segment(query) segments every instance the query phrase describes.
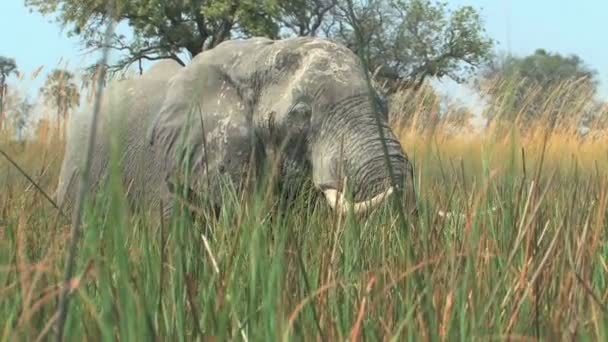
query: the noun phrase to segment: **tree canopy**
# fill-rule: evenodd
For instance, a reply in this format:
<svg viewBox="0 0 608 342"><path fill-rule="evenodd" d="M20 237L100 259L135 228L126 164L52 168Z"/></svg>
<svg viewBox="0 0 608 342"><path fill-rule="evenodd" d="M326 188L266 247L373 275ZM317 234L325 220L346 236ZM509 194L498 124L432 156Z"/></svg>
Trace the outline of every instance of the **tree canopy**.
<svg viewBox="0 0 608 342"><path fill-rule="evenodd" d="M54 69L48 76L43 87L39 89L46 103L55 107L57 111L56 117L59 134L65 134L65 129L69 110L70 110L80 104L80 92L73 79L74 78L73 74L68 71L60 69ZM63 129L61 126L60 122L63 118Z"/></svg>
<svg viewBox="0 0 608 342"><path fill-rule="evenodd" d="M552 53L539 48L532 54L524 57L508 56L493 59L483 70L482 74L487 78L513 76L526 79L539 85L545 86L568 80L581 79L593 86L597 86L597 71L589 68L579 56L575 54L567 56L557 53Z"/></svg>
<svg viewBox="0 0 608 342"><path fill-rule="evenodd" d="M111 71L123 70L137 61L171 58L184 65L182 54L192 57L205 49L211 49L226 39L255 36L265 36L271 38L294 36L320 36L338 40L359 54L372 70L393 89L399 84L419 86L427 76L449 77L461 82L469 71L479 66L490 54L493 41L486 37L480 16L474 8L467 6L449 10L445 3L426 0L194 0L187 1L166 0L116 0L116 21L129 27L133 37L115 34L110 43L110 47L120 52L124 57L111 66ZM86 50L92 51L103 47L101 28L107 21L105 0L24 0L28 7L45 15L55 15L61 25L68 28L68 34L79 36ZM362 32L358 38L355 32Z"/></svg>
<svg viewBox="0 0 608 342"><path fill-rule="evenodd" d="M479 13L472 6L464 6L450 11L446 3L427 0L382 0L355 2L348 0L345 5L338 4L338 25L331 34L354 50L364 49L363 58L380 79L388 83L390 91L401 85L419 88L427 77L448 77L460 83L476 68L489 60L494 41L486 36ZM355 36L357 28L361 34L359 45Z"/></svg>
<svg viewBox="0 0 608 342"><path fill-rule="evenodd" d="M522 57L509 55L496 57L482 69L481 76L477 83L477 87L488 95L490 101L494 104L493 109L501 107L508 116L518 115L521 122L529 122L544 117L554 121L560 116L559 110L566 104L571 107L577 105L581 105L581 111L585 110L587 102L591 101L596 93L598 84L596 71L588 67L580 57L576 55L565 56L558 53L552 53L542 49L537 49L533 54ZM501 114L500 111L492 110L486 113L487 118L492 119ZM511 117L507 119L516 119Z"/></svg>
<svg viewBox="0 0 608 342"><path fill-rule="evenodd" d="M111 48L122 53L125 57L112 66L116 69L121 69L141 59L154 60L170 58L183 65L187 63L179 55L185 51L192 57L205 49L212 48L224 40L240 35L246 36L257 35L276 37L279 29L272 19L276 6L276 0L192 0L188 1L148 0L116 0L113 20L120 23L126 23L134 36L129 39L125 35L115 34L109 44ZM68 29L68 35L79 36L86 50L92 51L103 47L103 28L108 19L105 0L25 0L25 5L45 15L57 14L57 19L62 26Z"/></svg>

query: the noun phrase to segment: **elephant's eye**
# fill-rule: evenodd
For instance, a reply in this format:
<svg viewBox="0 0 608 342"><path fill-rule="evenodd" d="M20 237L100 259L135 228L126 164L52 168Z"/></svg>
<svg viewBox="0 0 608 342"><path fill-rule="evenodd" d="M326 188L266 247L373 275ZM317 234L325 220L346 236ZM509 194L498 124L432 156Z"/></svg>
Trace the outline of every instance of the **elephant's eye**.
<svg viewBox="0 0 608 342"><path fill-rule="evenodd" d="M289 115L289 117L297 120L307 120L310 118L312 111L311 106L306 103L302 102L297 102L291 109Z"/></svg>

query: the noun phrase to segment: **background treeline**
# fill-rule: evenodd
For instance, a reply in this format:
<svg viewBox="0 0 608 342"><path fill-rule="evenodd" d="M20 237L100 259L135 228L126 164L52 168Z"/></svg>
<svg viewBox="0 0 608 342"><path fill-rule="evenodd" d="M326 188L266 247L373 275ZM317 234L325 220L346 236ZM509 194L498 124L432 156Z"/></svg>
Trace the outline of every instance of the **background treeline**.
<svg viewBox="0 0 608 342"><path fill-rule="evenodd" d="M426 0L194 0L187 1L144 0L116 0L113 18L119 25L109 44L116 58L108 65L109 77L123 77L128 73L140 73L153 61L170 58L184 65L195 55L228 39L263 36L277 39L296 36L315 36L331 38L345 44L364 60L377 88L385 95L391 116L391 121L397 129L414 126L417 130L432 127L441 122L448 124L454 132L466 132L504 122L513 123L526 135L535 122L553 128L566 127L580 135L602 135L606 125L606 103L597 100L597 72L589 67L577 55L565 56L540 48L529 56L515 56L499 53L497 43L486 34L480 11L470 6L450 6L445 2ZM62 139L67 116L80 105L80 93L92 80L98 65L92 64L80 70L55 69L48 73L48 79L39 93L42 98L34 100L9 88L8 77L20 74L15 59L0 56L0 129L10 129L11 137L21 139L26 129L35 136L48 135L50 128ZM97 52L104 47L103 39L104 28L109 19L105 0L26 0L25 4L32 10L53 18L65 29L68 35L78 37L84 52ZM468 85L484 102L472 108L457 101L448 101L436 91L433 81L446 79ZM35 116L31 114L34 108L40 108Z"/></svg>

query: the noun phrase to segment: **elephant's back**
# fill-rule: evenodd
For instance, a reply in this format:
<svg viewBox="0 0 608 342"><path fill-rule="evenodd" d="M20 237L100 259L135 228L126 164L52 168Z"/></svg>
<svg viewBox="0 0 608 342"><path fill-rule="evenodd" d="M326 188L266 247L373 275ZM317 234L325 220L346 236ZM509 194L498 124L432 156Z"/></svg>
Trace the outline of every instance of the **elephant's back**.
<svg viewBox="0 0 608 342"><path fill-rule="evenodd" d="M159 191L163 181L161 174L161 164L149 142L148 131L158 111L163 106L167 84L166 80L144 82L134 89L132 95L133 101L129 101L131 112L138 114L130 116L127 123L128 131L124 139L126 148L124 150L125 155L124 172L129 178L131 195L135 199L156 202L159 196Z"/></svg>
<svg viewBox="0 0 608 342"><path fill-rule="evenodd" d="M163 102L167 83L167 77L141 77L112 83L107 88L102 99L96 140L91 157L90 179L94 192L107 179L113 146L116 146L117 156L121 164L124 191L128 191L128 196L133 202L148 201L156 195L160 184L159 165L147 142L147 129ZM71 119L63 161L55 197L59 203L63 203L68 211L74 203L78 180L78 168L82 167L88 142L94 102L90 101L84 110L78 113ZM70 184L70 178L75 180Z"/></svg>
<svg viewBox="0 0 608 342"><path fill-rule="evenodd" d="M249 39L229 40L221 43L214 48L198 54L187 67L182 70L181 74L195 74L202 64L218 66L235 83L245 90L257 88L262 84L266 88L274 87L278 90L287 88L291 82L300 83L302 74L315 83L330 83L335 80L341 81L339 87L347 89L357 86L362 77L363 66L357 55L345 46L329 39L314 37L296 37L278 40L273 40L266 38L257 37Z"/></svg>

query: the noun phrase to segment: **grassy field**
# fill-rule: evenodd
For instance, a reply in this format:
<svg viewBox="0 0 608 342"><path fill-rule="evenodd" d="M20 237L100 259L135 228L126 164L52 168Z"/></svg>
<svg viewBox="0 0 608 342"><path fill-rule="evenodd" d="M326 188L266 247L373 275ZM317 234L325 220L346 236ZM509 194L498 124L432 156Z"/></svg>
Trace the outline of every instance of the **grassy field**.
<svg viewBox="0 0 608 342"><path fill-rule="evenodd" d="M583 140L570 131L548 131L542 123L536 129L524 135L515 127L491 127L483 133L449 134L442 124L421 131L407 126L395 128L414 164L420 207L420 218L402 223L394 211L387 209L364 220L335 218L324 203L312 208L299 201L282 215L270 215L268 196L261 193L244 202L230 197L219 220L206 227L183 216L162 224L156 213L134 217L127 212L120 184L113 182L99 205L85 209L83 233L79 241L76 274L70 283L71 297L64 335L71 340L206 340L247 339L253 341L296 340L491 341L496 340L607 340L606 300L608 293L608 241L606 236L608 139ZM70 225L17 170L0 155L0 340L45 340L52 337L65 260ZM63 150L62 144L37 144L17 145L4 142L0 145L47 193L53 193ZM208 227L214 231L207 246L202 238ZM437 215L440 210L462 213L448 218Z"/></svg>

